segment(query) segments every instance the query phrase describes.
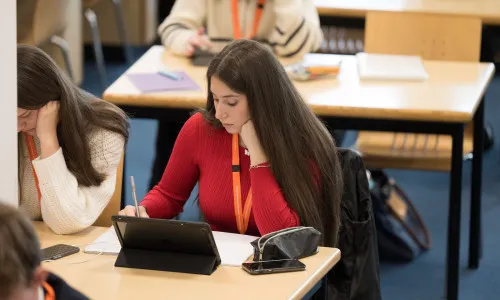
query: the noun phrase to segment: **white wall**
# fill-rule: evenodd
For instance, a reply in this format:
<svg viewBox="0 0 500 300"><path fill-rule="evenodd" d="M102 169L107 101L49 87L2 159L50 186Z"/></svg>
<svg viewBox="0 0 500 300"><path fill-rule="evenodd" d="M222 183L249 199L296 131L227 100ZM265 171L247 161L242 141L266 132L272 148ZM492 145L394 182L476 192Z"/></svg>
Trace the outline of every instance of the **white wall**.
<svg viewBox="0 0 500 300"><path fill-rule="evenodd" d="M17 147L17 125L16 114L17 100L16 37L16 1L12 0L0 0L0 104L0 201L8 202L17 206L18 202Z"/></svg>

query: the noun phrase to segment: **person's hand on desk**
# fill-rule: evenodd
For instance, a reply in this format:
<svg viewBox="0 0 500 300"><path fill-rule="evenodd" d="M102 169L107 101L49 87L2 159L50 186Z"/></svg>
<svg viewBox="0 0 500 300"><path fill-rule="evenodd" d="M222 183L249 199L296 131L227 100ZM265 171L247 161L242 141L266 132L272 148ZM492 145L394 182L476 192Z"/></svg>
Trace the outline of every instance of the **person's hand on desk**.
<svg viewBox="0 0 500 300"><path fill-rule="evenodd" d="M197 30L196 34L189 38L185 54L187 56L192 56L195 50L195 48L199 48L203 49L212 47L212 45L208 37L205 33L205 29L202 27Z"/></svg>
<svg viewBox="0 0 500 300"><path fill-rule="evenodd" d="M126 206L126 207L119 212L119 215L129 216L136 217L136 210L135 206L129 205ZM139 216L143 218L149 218L149 215L148 215L146 210L145 207L141 206L139 206Z"/></svg>

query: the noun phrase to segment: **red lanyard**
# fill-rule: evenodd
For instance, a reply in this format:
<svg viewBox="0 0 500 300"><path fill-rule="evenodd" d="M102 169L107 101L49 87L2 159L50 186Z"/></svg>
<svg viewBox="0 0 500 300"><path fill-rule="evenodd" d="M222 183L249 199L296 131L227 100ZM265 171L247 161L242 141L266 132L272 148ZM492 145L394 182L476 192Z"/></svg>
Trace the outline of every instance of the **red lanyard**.
<svg viewBox="0 0 500 300"><path fill-rule="evenodd" d="M245 202L244 209L242 209L242 196L241 192L240 171L239 143L239 138L238 134L233 134L232 139L232 167L233 187L234 205L236 221L239 233L243 234L247 231L252 205L252 193L250 188Z"/></svg>
<svg viewBox="0 0 500 300"><path fill-rule="evenodd" d="M232 0L232 17L233 21L234 39L240 39L244 36L241 32L240 27L238 7L238 0ZM250 36L245 37L245 38L250 39L255 37L261 17L264 6L266 0L258 0L257 6L254 17L252 29Z"/></svg>
<svg viewBox="0 0 500 300"><path fill-rule="evenodd" d="M30 161L31 162L37 158L38 156L33 136L31 136L26 133L24 133L25 140L28 148L29 153ZM38 199L40 205L41 197L41 193L39 185L39 181L35 170L33 164L32 167L35 182L38 194Z"/></svg>

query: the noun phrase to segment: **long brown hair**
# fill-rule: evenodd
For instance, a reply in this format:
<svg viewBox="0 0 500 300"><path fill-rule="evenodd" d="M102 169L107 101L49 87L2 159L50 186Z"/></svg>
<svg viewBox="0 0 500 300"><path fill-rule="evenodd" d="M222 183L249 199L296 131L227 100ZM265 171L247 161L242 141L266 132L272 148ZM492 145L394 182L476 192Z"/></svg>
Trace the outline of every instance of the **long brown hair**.
<svg viewBox="0 0 500 300"><path fill-rule="evenodd" d="M211 78L215 76L236 92L246 95L251 119L275 177L289 206L298 214L302 225L315 227L323 233L323 245L336 246L340 222L340 204L343 187L342 174L335 144L326 127L315 115L301 97L278 60L265 46L251 40L237 40L224 48L211 62L207 72L208 90L210 91ZM220 123L215 117L214 97L208 92L206 108L204 112L205 119L215 126L220 127Z"/></svg>
<svg viewBox="0 0 500 300"><path fill-rule="evenodd" d="M23 109L34 110L41 108L49 102L55 100L60 102L59 117L60 121L57 128L57 135L68 168L76 178L79 184L86 186L99 186L107 175L97 171L92 165L88 136L92 131L99 128L111 131L122 135L127 142L129 123L128 118L124 112L116 106L100 99L78 88L45 52L35 47L26 45L17 45L17 75L18 107Z"/></svg>

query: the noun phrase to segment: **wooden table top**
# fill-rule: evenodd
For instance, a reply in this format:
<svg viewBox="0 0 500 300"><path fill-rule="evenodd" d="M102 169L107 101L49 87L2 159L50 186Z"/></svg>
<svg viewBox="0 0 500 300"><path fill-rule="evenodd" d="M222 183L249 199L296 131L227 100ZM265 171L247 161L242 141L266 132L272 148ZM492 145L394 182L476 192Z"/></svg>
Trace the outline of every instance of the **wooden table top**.
<svg viewBox="0 0 500 300"><path fill-rule="evenodd" d="M424 61L424 66L429 76L427 81L380 81L360 80L357 69L357 61L354 55L307 54L307 59L330 61L342 60L341 72L337 78L327 78L306 82L295 82L296 87L316 114L324 116L333 116L450 122L469 122L473 115L494 73L494 65L490 63L431 61ZM103 99L119 105L192 109L205 106L207 90L206 81L206 67L193 67L188 59L175 56L165 51L162 46L153 46L104 92ZM166 67L170 70L184 70L201 88L196 91L180 91L141 93L128 78L126 74L156 72ZM284 60L284 64L290 63Z"/></svg>
<svg viewBox="0 0 500 300"><path fill-rule="evenodd" d="M55 261L42 263L43 267L60 276L72 286L93 299L232 299L246 299L253 300L257 298L276 299L300 299L318 283L321 279L340 260L340 253L339 249L321 247L317 254L301 260L306 266L306 271L287 273L263 275L249 275L239 267L221 266L210 276L169 272L143 270L114 267L116 255L102 255L79 253ZM104 227L91 227L77 234L71 235L56 235L42 222L34 222L38 234L40 239L42 248L61 243L80 246L82 250L86 245L93 242L96 238L108 229Z"/></svg>
<svg viewBox="0 0 500 300"><path fill-rule="evenodd" d="M498 0L374 0L314 0L320 16L339 16L364 18L367 12L372 11L414 12L422 13L445 14L450 15L479 17L484 24L500 24L500 6Z"/></svg>

